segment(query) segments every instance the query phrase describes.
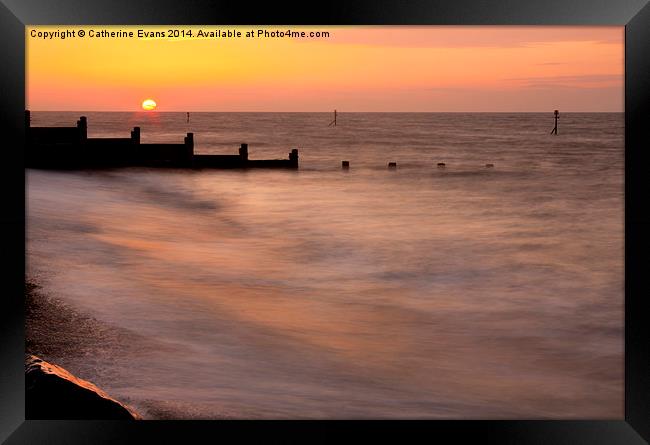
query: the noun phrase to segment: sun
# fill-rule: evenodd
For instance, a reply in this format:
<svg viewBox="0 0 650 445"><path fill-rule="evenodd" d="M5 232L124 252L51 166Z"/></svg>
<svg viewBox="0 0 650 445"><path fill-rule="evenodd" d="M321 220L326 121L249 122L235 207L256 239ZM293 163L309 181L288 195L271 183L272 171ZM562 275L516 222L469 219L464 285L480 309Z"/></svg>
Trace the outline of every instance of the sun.
<svg viewBox="0 0 650 445"><path fill-rule="evenodd" d="M157 105L155 101L151 99L147 99L142 102L142 108L147 111L150 111L156 109Z"/></svg>

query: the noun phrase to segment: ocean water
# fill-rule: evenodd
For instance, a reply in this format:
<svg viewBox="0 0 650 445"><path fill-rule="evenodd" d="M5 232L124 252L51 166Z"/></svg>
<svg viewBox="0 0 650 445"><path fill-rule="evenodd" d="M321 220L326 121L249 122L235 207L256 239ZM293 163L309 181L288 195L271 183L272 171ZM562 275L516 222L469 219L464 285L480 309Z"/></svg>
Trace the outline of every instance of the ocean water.
<svg viewBox="0 0 650 445"><path fill-rule="evenodd" d="M87 358L65 353L57 358L73 372L125 400L151 418L523 418L623 418L624 124L623 113L566 113L561 115L557 137L549 134L554 122L551 113L339 113L337 127L328 127L329 113L192 113L189 124L184 113L87 113L90 137L128 137L131 126L142 126L142 142L181 142L186 131L194 131L196 153L236 153L240 143L248 142L251 159L285 158L292 147L300 150L300 170L202 171L141 169L70 172L27 170L27 271L44 292L124 333L119 340L99 340ZM72 125L82 113L33 112L32 125ZM341 160L350 160L350 171L341 171ZM390 160L399 163L395 171L385 168Z"/></svg>

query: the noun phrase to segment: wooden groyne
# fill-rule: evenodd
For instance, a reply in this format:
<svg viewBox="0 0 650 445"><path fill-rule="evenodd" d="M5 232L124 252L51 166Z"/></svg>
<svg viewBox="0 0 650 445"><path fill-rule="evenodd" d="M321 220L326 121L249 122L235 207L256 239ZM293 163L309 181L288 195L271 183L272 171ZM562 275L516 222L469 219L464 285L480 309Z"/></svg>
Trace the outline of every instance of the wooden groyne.
<svg viewBox="0 0 650 445"><path fill-rule="evenodd" d="M212 155L194 154L194 133L187 133L182 143L158 143L142 144L140 140L140 127L134 127L129 138L89 138L87 134L87 119L84 115L77 121L76 126L66 127L32 127L30 111L25 110L26 166L32 168L60 169L99 168L127 167L132 166L182 168L281 168L298 169L298 150L293 148L287 159L257 160L249 159L248 144L242 144L237 155Z"/></svg>

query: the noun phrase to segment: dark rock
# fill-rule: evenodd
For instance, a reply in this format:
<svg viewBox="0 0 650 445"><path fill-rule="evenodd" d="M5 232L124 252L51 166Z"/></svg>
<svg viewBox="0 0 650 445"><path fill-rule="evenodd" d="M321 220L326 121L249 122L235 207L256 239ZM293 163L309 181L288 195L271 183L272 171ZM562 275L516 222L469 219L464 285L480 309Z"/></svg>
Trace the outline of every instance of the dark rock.
<svg viewBox="0 0 650 445"><path fill-rule="evenodd" d="M142 419L135 411L107 395L104 391L89 382L78 378L59 366L46 362L33 355L27 355L25 364L26 376L26 419L124 419L137 420Z"/></svg>

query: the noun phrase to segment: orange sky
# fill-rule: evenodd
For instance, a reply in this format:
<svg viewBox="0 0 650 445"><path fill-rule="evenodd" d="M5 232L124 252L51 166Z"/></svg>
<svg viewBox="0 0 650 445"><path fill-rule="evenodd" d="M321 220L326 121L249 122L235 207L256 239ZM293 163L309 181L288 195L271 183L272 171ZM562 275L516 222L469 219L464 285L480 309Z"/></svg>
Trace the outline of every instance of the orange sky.
<svg viewBox="0 0 650 445"><path fill-rule="evenodd" d="M268 30L329 31L330 38L134 38L45 38L31 37L31 31L82 30L167 30L171 27L36 26L27 28L27 107L32 110L117 111L139 110L143 99L152 98L158 103L158 111L330 111L335 108L341 111L545 111L556 109L567 111L623 111L624 45L624 27L514 27L502 26L446 27L372 26L323 27L273 26ZM188 26L175 28L181 30L239 29L243 34L263 27Z"/></svg>

